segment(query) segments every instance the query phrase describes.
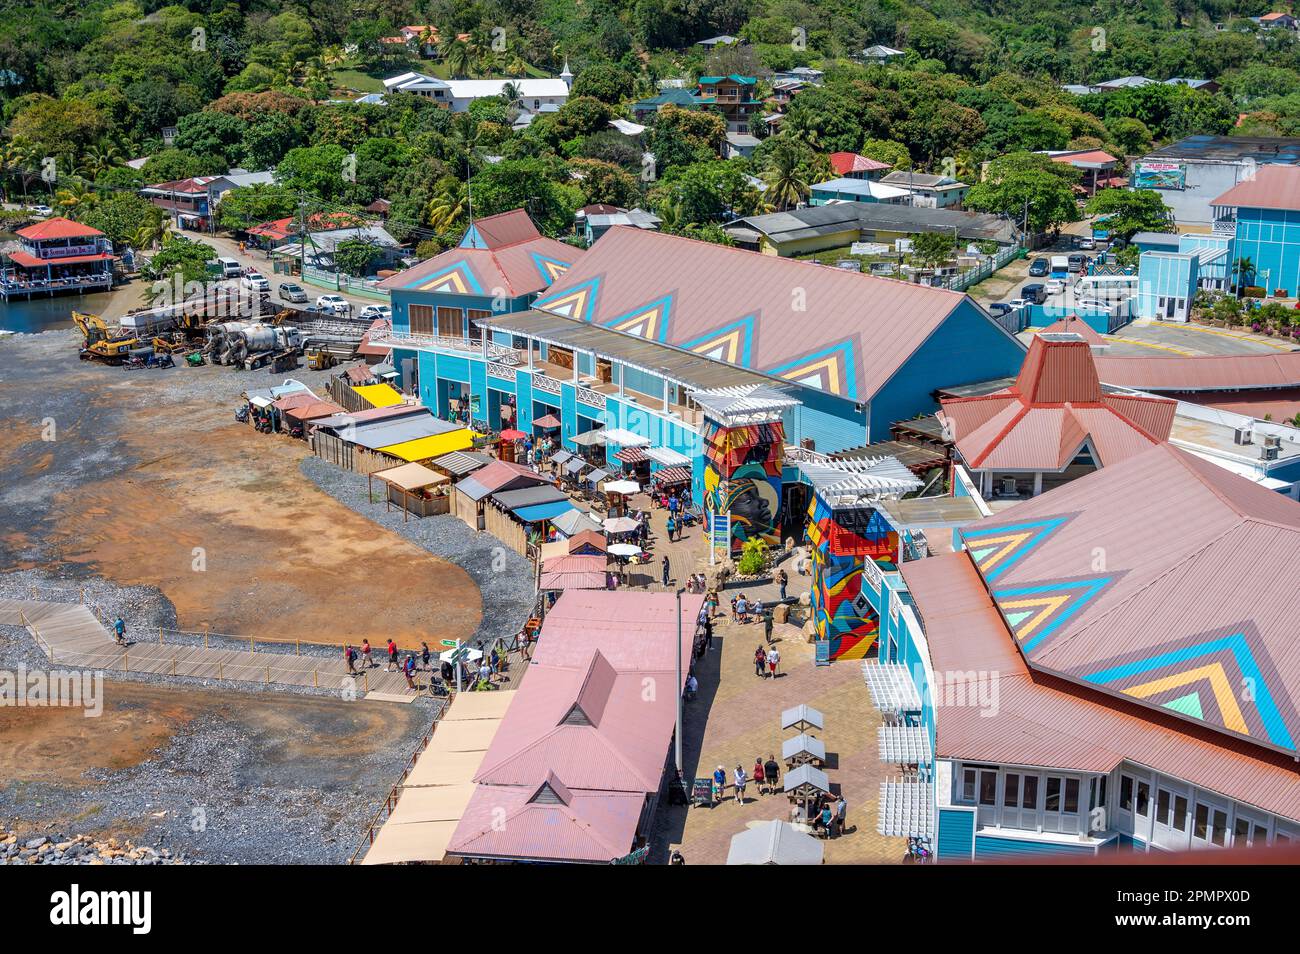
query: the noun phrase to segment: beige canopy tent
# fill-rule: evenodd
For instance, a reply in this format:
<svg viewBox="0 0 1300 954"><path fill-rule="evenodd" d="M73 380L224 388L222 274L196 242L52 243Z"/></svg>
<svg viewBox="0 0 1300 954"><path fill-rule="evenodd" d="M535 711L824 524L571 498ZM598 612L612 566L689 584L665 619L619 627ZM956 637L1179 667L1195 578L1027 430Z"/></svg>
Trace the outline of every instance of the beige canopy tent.
<svg viewBox="0 0 1300 954"><path fill-rule="evenodd" d="M378 478L390 488L395 488L401 491L403 507L403 522L406 522L410 507L409 501L410 495L434 486L450 483L450 478L418 463L409 463L371 473L368 477L368 491L372 491L374 478ZM392 495L386 492L386 513L390 508Z"/></svg>
<svg viewBox="0 0 1300 954"><path fill-rule="evenodd" d="M474 791L473 777L477 772L516 691L504 691L458 694L436 727L427 747L417 758L403 785L396 805L374 839L362 863L368 865L442 861L447 846Z"/></svg>

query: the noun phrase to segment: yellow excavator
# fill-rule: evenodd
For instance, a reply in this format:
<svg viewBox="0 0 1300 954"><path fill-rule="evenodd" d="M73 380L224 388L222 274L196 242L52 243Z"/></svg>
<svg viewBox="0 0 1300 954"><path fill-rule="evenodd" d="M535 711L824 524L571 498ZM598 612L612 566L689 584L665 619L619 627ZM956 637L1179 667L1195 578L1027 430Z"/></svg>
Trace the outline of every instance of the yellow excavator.
<svg viewBox="0 0 1300 954"><path fill-rule="evenodd" d="M95 360L110 364L120 364L124 362L132 349L140 347L142 343L138 337L131 335L114 335L105 321L97 315L73 311L70 316L83 335L85 341L79 355L82 360Z"/></svg>
<svg viewBox="0 0 1300 954"><path fill-rule="evenodd" d="M83 335L84 341L80 354L81 360L96 360L110 364L121 364L126 360L132 350L151 346L157 354L177 354L191 349L179 332L171 337L157 336L150 339L145 339L129 334L114 334L105 321L97 315L72 311L72 319Z"/></svg>

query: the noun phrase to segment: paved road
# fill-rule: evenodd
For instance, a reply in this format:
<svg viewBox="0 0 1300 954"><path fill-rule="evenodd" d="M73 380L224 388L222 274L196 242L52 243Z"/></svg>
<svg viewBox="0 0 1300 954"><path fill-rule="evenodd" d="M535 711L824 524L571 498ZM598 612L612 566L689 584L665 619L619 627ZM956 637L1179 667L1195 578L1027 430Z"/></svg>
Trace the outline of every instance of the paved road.
<svg viewBox="0 0 1300 954"><path fill-rule="evenodd" d="M279 303L276 293L281 282L292 281L298 283L306 290L310 300L308 304L313 304L319 295L334 293L339 294L354 305L354 313L358 313L366 306L387 303L380 300L350 293L346 291L337 291L304 282L295 277L274 274L270 256L264 250L250 249L241 252L238 241L223 236L203 235L200 240L216 249L218 255L234 258L246 267L255 268L270 281L272 289L271 300Z"/></svg>

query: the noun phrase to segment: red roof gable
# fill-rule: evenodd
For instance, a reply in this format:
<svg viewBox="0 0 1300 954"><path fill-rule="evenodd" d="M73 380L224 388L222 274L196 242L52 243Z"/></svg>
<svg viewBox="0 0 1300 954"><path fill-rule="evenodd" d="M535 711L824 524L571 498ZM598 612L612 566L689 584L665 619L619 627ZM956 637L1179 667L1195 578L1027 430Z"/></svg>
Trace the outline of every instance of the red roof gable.
<svg viewBox="0 0 1300 954"><path fill-rule="evenodd" d="M829 155L829 159L831 166L838 175L843 176L851 173L887 170L893 168L890 164L882 162L851 152L836 152Z"/></svg>
<svg viewBox="0 0 1300 954"><path fill-rule="evenodd" d="M1254 178L1242 181L1212 201L1210 205L1243 208L1256 208L1300 211L1300 167L1276 164L1268 164L1258 168Z"/></svg>
<svg viewBox="0 0 1300 954"><path fill-rule="evenodd" d="M1004 468L1014 470L1060 470L1067 466L1086 439L1091 443L1101 466L1116 463L1168 439L1177 403L1171 399L1103 394L1089 344L1080 340L1053 340L1035 336L1014 386L988 395L942 400L941 415L956 436L956 446L966 463L973 468Z"/></svg>
<svg viewBox="0 0 1300 954"><path fill-rule="evenodd" d="M99 230L63 217L55 217L19 230L15 233L22 238L34 240L42 240L83 237L97 237L105 235Z"/></svg>

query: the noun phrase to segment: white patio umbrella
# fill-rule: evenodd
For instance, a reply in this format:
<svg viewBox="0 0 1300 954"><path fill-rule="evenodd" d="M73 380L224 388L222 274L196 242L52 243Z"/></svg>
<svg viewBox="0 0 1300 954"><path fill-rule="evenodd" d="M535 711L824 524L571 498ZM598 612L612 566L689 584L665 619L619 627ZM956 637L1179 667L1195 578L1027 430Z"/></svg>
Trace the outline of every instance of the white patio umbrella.
<svg viewBox="0 0 1300 954"><path fill-rule="evenodd" d="M623 543L617 543L607 546L607 552L613 555L623 557L632 557L642 553L642 548L636 545Z"/></svg>
<svg viewBox="0 0 1300 954"><path fill-rule="evenodd" d="M640 492L641 488L638 482L630 480L617 480L607 482L603 488L605 492L623 495L635 494Z"/></svg>
<svg viewBox="0 0 1300 954"><path fill-rule="evenodd" d="M606 533L613 534L633 532L639 528L640 524L636 519L629 517L617 517L615 518L608 518L603 521L603 527Z"/></svg>

